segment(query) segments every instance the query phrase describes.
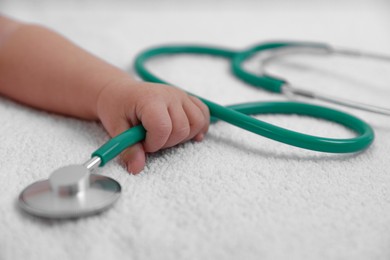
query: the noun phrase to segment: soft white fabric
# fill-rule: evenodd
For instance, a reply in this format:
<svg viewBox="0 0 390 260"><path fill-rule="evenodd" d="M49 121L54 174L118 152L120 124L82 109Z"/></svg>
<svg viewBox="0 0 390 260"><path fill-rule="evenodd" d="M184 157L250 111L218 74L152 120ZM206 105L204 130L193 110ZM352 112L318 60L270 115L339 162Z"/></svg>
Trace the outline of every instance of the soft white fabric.
<svg viewBox="0 0 390 260"><path fill-rule="evenodd" d="M48 177L52 170L64 165L84 162L92 151L109 138L99 123L78 120L35 110L0 97L0 259L257 259L390 259L390 225L390 121L387 117L341 108L363 118L375 128L376 138L372 146L362 153L345 155L319 153L296 148L268 140L221 122L212 126L205 140L200 143L189 143L149 156L146 169L138 176L128 175L115 159L98 172L117 179L123 187L122 197L112 209L100 215L73 221L45 221L22 214L15 205L19 192L31 182ZM185 3L176 1L138 3L134 1L112 2L74 1L63 3L44 1L25 2L8 1L0 3L1 11L16 18L43 24L60 32L78 44L121 68L131 70L131 62L140 50L155 44L196 42L243 48L261 41L273 39L294 39L323 41L338 45L390 53L389 6L384 1L327 1L321 2L301 1L282 2L230 1L226 7L220 2ZM307 88L384 105L390 103L390 64L335 58L295 56L273 65L270 69ZM229 75L229 66L226 61L207 57L182 56L155 60L149 66L172 83L222 104L259 100L284 100L281 96L254 89ZM351 132L336 124L311 118L278 115L257 117L305 133L340 138L354 136ZM247 65L253 71L259 68L255 61Z"/></svg>

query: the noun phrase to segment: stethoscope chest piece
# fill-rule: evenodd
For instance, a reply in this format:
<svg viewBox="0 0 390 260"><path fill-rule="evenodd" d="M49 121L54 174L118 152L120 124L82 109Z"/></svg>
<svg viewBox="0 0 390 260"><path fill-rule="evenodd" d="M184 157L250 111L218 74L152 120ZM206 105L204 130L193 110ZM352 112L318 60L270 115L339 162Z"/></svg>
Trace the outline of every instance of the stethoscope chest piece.
<svg viewBox="0 0 390 260"><path fill-rule="evenodd" d="M121 187L119 183L113 179L105 176L90 173L89 169L85 166L81 165L69 165L61 168L53 172L48 180L39 181L30 185L23 190L19 197L18 203L20 207L28 213L39 217L59 219L76 218L96 214L105 210L115 203L120 196L121 191Z"/></svg>

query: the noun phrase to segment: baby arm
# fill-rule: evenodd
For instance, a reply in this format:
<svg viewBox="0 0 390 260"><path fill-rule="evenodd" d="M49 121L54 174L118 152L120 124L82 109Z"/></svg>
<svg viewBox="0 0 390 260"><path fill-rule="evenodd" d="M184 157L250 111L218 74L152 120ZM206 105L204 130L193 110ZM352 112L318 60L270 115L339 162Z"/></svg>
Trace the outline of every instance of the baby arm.
<svg viewBox="0 0 390 260"><path fill-rule="evenodd" d="M124 151L121 156L129 172L138 173L142 170L145 164L145 153L151 153L193 139L200 141L207 131L209 122L209 112L207 107L199 100L174 87L158 84L138 82L133 79L125 72L109 64L76 46L58 34L40 26L21 23L5 17L0 16L0 94L25 104L48 111L90 120L100 120L107 131L113 137L135 125L142 123L147 132L145 142L136 144Z"/></svg>

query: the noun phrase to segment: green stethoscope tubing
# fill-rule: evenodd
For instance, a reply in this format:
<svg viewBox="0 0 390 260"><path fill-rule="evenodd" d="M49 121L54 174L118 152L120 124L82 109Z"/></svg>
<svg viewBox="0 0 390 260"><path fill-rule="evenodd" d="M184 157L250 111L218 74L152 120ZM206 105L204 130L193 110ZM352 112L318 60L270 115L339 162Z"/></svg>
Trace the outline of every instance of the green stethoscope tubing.
<svg viewBox="0 0 390 260"><path fill-rule="evenodd" d="M238 53L232 57L231 65L231 69L234 75L238 78L251 85L252 86L264 89L271 92L277 93L281 93L283 85L287 83L285 80L274 77L270 77L266 75L257 75L250 73L243 69L243 63L255 54L259 52L277 48L307 46L326 49L329 47L327 45L319 43L281 42L273 42L271 43L266 43L260 44L248 49Z"/></svg>
<svg viewBox="0 0 390 260"><path fill-rule="evenodd" d="M360 151L368 147L374 139L373 129L365 122L349 114L333 109L315 105L297 102L256 102L233 105L224 107L206 99L187 92L189 94L198 98L208 106L212 118L219 119L254 133L280 142L301 148L323 152L336 153L348 153ZM182 54L203 54L222 57L232 61L232 70L234 74L255 86L261 87L274 92L280 92L284 81L271 78L249 76L250 80L248 81L249 72L245 77L242 70L236 70L248 56L260 51L297 45L297 43L283 42L261 44L242 52L217 47L185 45L156 47L144 51L137 56L134 65L139 76L146 81L165 84L170 84L151 73L144 64L151 59L160 56ZM273 125L249 116L256 114L299 114L328 120L341 124L357 133L357 137L345 139L338 139L315 136L297 132ZM142 125L138 125L113 138L91 155L100 157L102 166L115 157L126 148L144 139L146 134L145 130Z"/></svg>

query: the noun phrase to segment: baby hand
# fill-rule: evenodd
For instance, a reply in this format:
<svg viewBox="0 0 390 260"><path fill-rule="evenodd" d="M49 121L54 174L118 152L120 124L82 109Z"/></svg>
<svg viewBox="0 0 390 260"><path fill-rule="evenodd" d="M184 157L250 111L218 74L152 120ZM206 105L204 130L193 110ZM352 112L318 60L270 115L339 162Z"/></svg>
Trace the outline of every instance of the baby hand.
<svg viewBox="0 0 390 260"><path fill-rule="evenodd" d="M174 146L192 139L197 141L201 141L208 129L210 117L208 107L197 98L188 95L183 91L179 89L161 84L158 84L127 80L107 85L100 93L97 103L97 114L103 125L112 138L131 127L141 123L146 130L146 137L144 142L136 144L122 152L121 157L126 166L128 171L135 174L140 172L145 167L145 153L152 153L162 149Z"/></svg>

